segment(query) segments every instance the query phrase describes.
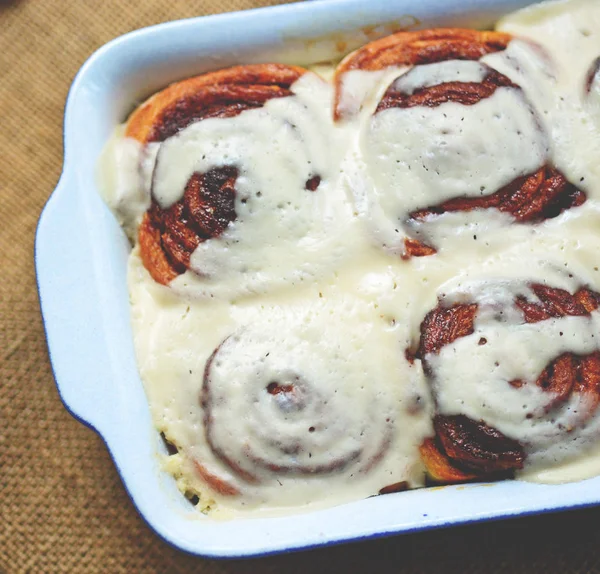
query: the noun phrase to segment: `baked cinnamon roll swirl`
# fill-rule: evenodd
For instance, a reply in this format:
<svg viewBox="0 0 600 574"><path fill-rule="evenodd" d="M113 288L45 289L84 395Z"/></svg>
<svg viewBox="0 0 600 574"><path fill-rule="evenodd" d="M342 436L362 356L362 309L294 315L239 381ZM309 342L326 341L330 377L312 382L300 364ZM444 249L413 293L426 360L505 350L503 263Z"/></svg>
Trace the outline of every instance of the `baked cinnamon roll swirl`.
<svg viewBox="0 0 600 574"><path fill-rule="evenodd" d="M586 194L567 180L553 164L548 138L538 112L519 85L510 77L495 69L490 58L507 47L512 38L508 34L449 29L401 33L370 44L351 55L341 64L336 77L336 112L342 118L352 86L351 74L366 74L381 84L380 92L366 108L358 153L365 167L358 177L364 181L354 186L359 207L379 242L388 249L406 256L432 255L441 247L439 238L428 236L432 224L448 213L469 214L494 211L501 224L536 222L555 217L565 210L583 204ZM452 235L446 229L441 236Z"/></svg>
<svg viewBox="0 0 600 574"><path fill-rule="evenodd" d="M600 402L600 293L577 282L572 275L564 277L554 274L561 286L535 281L496 280L465 285L455 291L446 292L421 323L421 338L416 356L421 359L436 402L434 425L435 437L425 441L421 448L423 460L433 481L449 483L478 479L490 479L509 476L529 465L550 466L580 454L600 432L598 409Z"/></svg>
<svg viewBox="0 0 600 574"><path fill-rule="evenodd" d="M344 201L342 194L328 191L336 169L330 153L328 108L322 104L331 96L328 85L317 76L301 68L276 64L261 64L236 67L186 80L173 85L153 97L135 111L128 123L125 135L141 143L148 168L151 204L139 227L140 254L146 268L157 282L185 289L192 285L202 292L212 292L211 286L223 279L231 279L240 291L262 289L271 276L275 281L313 272L313 266L322 259L323 252L316 253L312 262L289 261L289 252L300 243L325 245L337 223L329 214L329 202Z"/></svg>
<svg viewBox="0 0 600 574"><path fill-rule="evenodd" d="M335 82L335 118L339 119L358 112L362 102L354 97L352 86L352 74L358 72L357 77L367 78L361 72L379 72L391 69L398 70L395 75L411 67L451 60L478 60L485 55L505 49L511 39L511 35L490 31L480 31L465 29L449 28L447 29L434 29L411 32L400 32L369 43L346 57L336 69Z"/></svg>
<svg viewBox="0 0 600 574"><path fill-rule="evenodd" d="M205 366L201 397L205 438L210 451L195 463L201 477L217 494L229 496L244 493L245 497L262 496L281 500L291 496L304 496L313 488L310 500L319 500L319 488L338 489L341 497L350 489L360 489L375 495L382 489L397 490L415 482L417 454L409 426L413 419L398 390L402 382L395 379L393 365L381 361L393 339L374 327L365 329L371 333L342 334L345 321L315 310L292 317L286 311L286 327L270 311L257 325L249 325L228 336L214 351Z"/></svg>
<svg viewBox="0 0 600 574"><path fill-rule="evenodd" d="M209 73L173 84L164 90L156 94L135 110L127 123L126 136L137 140L144 144L163 141L173 136L191 124L204 119L233 117L248 109L261 108L269 99L292 96L291 85L307 71L297 66L288 66L280 64L261 64L234 67Z"/></svg>

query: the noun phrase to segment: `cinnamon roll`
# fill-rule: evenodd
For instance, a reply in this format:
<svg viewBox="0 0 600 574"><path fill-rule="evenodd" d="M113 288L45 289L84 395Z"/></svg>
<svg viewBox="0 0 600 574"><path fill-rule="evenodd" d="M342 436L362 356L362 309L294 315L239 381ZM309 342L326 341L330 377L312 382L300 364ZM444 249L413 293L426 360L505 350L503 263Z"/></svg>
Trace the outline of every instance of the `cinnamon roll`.
<svg viewBox="0 0 600 574"><path fill-rule="evenodd" d="M330 88L325 81L301 68L276 64L237 66L173 84L135 110L127 125L125 136L137 140L142 146L142 161L151 164L146 167L151 203L139 227L140 253L145 266L157 282L187 291L194 288L199 294L219 292L235 282L237 291L255 291L286 280L300 280L311 276L326 265L328 251L340 251L336 243L345 212L350 218L351 208L344 196L331 186L336 176L336 163L328 129ZM290 253L302 253L304 258L290 257Z"/></svg>
<svg viewBox="0 0 600 574"><path fill-rule="evenodd" d="M489 58L506 49L512 37L501 33L450 29L400 33L369 44L348 57L339 67L336 76L336 112L343 117L349 75L385 73L380 92L367 110L357 152L364 166L361 184L354 184L354 192L363 215L380 243L386 248L407 256L431 255L441 247L438 240L428 236L429 224L446 214L496 211L502 224L517 222L536 222L555 217L567 209L581 205L586 199L585 193L567 180L553 164L549 141L538 111L521 87L509 76L495 69Z"/></svg>
<svg viewBox="0 0 600 574"><path fill-rule="evenodd" d="M600 293L580 283L573 275L546 269L547 281L514 279L467 282L440 295L437 305L426 315L420 326L421 334L416 356L421 360L435 399L434 438L426 440L421 448L422 457L432 479L445 483L510 476L527 465L552 466L584 451L600 436L600 419L597 408L600 403Z"/></svg>
<svg viewBox="0 0 600 574"><path fill-rule="evenodd" d="M511 35L490 31L480 31L465 29L450 28L426 30L413 32L400 32L369 43L346 57L336 69L335 80L335 105L334 112L337 120L358 112L363 102L355 96L366 95L353 93L353 77L368 85L370 82L363 72L379 72L391 69L396 71L395 76L411 67L451 60L479 60L484 55L505 49L511 39ZM466 99L465 86L450 86L445 88L462 88L462 97Z"/></svg>
<svg viewBox="0 0 600 574"><path fill-rule="evenodd" d="M386 359L395 352L394 339L379 320L369 325L356 321L370 311L359 303L325 303L311 308L266 309L257 321L240 327L217 345L205 364L199 398L202 414L205 447L193 456L196 475L218 496L238 497L247 502L264 498L275 504L287 504L291 500L314 501L335 491L342 499L352 493L376 494L383 489L390 492L420 483L416 437L420 436L420 419L411 413L401 372L408 367L400 357L391 363ZM345 318L332 313L345 313Z"/></svg>
<svg viewBox="0 0 600 574"><path fill-rule="evenodd" d="M497 29L514 37L505 51L487 56L486 62L511 78L522 87L528 97L534 104L546 132L552 135L549 142L554 167L591 199L596 200L600 177L597 159L600 155L600 101L598 84L597 63L600 56L600 37L597 32L598 18L594 2L568 0L560 4L532 6L528 10L509 15L497 23Z"/></svg>

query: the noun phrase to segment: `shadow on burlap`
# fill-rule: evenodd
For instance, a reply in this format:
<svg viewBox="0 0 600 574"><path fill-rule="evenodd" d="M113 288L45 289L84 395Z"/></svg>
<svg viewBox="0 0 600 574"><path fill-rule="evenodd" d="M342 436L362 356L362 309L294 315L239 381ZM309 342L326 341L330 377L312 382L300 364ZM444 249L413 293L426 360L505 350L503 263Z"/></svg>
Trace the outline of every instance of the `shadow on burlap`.
<svg viewBox="0 0 600 574"><path fill-rule="evenodd" d="M224 0L121 2L115 0L70 2L55 0L1 1L0 10L0 247L4 277L0 285L0 353L0 573L101 572L201 572L205 573L354 572L546 572L557 573L597 571L600 551L600 510L588 510L419 534L290 555L244 561L214 562L191 557L170 547L152 533L134 510L103 444L96 434L71 418L61 404L51 374L37 300L32 257L36 220L60 173L62 156L62 111L68 87L79 66L98 47L115 36L138 27L175 18L277 3L269 0Z"/></svg>

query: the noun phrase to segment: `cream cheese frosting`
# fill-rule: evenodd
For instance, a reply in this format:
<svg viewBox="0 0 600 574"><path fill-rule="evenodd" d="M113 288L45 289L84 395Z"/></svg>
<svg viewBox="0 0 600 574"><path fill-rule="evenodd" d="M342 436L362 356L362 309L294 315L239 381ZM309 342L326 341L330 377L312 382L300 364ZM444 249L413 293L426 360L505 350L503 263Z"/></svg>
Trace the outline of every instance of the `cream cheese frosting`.
<svg viewBox="0 0 600 574"><path fill-rule="evenodd" d="M479 304L473 333L445 346L438 354L427 357L428 365L435 374L433 384L438 412L445 415L464 414L475 420L482 420L507 436L521 442L526 448L528 469L546 467L578 454L582 447L598 440L600 429L600 417L595 416L588 426L581 423L596 406L586 394L573 392L567 403L559 409L550 408L558 396L534 384L548 365L563 353L587 355L600 350L600 311L594 311L588 316L568 316L532 323L525 323L514 302L518 296L535 302L536 298L530 286L534 281L575 292L580 288L581 278L540 258L539 263L529 260L526 272L517 264L507 265L509 258L503 262L504 275L502 280L469 281L462 278L441 286L446 303L465 300ZM520 381L518 386L511 385L511 381Z"/></svg>
<svg viewBox="0 0 600 574"><path fill-rule="evenodd" d="M534 111L518 88L500 87L490 96L471 106L450 102L432 108L421 106L404 109L392 108L375 113L361 144L361 152L368 170L367 216L386 247L394 247L404 238L403 227L411 212L457 197L489 195L519 177L532 173L544 164L547 153L546 136L540 129ZM394 81L395 89L410 93L417 87L439 84L451 77L460 82L479 82L485 75L485 67L478 62L451 61L419 66Z"/></svg>
<svg viewBox="0 0 600 574"><path fill-rule="evenodd" d="M410 337L408 325L395 321L394 273L376 251L336 279L233 303L214 300L209 304L188 301L152 281L140 261L136 247L130 259L130 283L136 347L141 371L157 426L180 449L178 469L181 489L202 494L203 504L211 505L217 517L249 510L263 514L275 509L314 508L373 495L385 486L405 482L412 486L423 485L423 471L418 454L419 443L431 430L428 394L419 369L406 360L404 353ZM197 466L241 493L241 497L207 491L198 477ZM272 382L285 391L269 393Z"/></svg>

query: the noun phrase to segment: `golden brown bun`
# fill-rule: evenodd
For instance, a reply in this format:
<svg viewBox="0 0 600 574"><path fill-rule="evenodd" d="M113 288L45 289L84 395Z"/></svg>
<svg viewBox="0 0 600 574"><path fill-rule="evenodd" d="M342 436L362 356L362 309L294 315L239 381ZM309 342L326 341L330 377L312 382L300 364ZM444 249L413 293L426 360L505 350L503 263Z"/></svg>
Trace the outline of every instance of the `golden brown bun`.
<svg viewBox="0 0 600 574"><path fill-rule="evenodd" d="M260 107L270 99L289 96L291 84L307 71L302 68L277 64L260 64L235 67L210 73L173 84L149 99L134 112L128 122L125 135L144 144L163 141L193 123L204 119L232 117L246 110ZM165 285L189 268L191 254L201 242L220 235L231 221L235 220L235 184L238 174L235 166L223 166L204 173L196 173L188 181L183 198L167 209L162 209L154 200L144 217L138 235L142 262L155 281Z"/></svg>
<svg viewBox="0 0 600 574"><path fill-rule="evenodd" d="M502 477L522 468L526 458L523 446L517 441L506 437L501 432L482 421L475 421L464 415L443 416L438 414L434 418L435 437L425 441L420 450L422 459L432 479L438 482L447 483ZM544 391L554 395L546 406L546 410L554 408L568 400L573 392L587 397L588 413L580 419L583 423L593 414L600 402L600 351L585 355L564 353L553 360L540 374L535 384ZM515 299L514 304L522 312L525 323L535 323L556 317L575 316L587 316L600 305L600 294L583 287L572 295L565 290L532 283L530 287L537 297L537 302L531 302L520 296ZM474 322L478 307L475 303L444 307L441 303L428 313L421 325L421 340L416 356L421 358L428 373L427 355L439 353L442 348L459 338L474 333ZM509 383L519 389L524 383L518 379ZM429 371L429 377L436 374ZM487 344L484 339L479 344Z"/></svg>
<svg viewBox="0 0 600 574"><path fill-rule="evenodd" d="M498 32L451 28L404 32L399 32L367 44L349 55L337 66L335 77L335 109L334 113L336 120L342 116L339 105L342 86L341 79L343 74L352 70L376 71L395 66L420 65L454 59L469 60L477 60L487 54L505 49L511 39L510 35Z"/></svg>

